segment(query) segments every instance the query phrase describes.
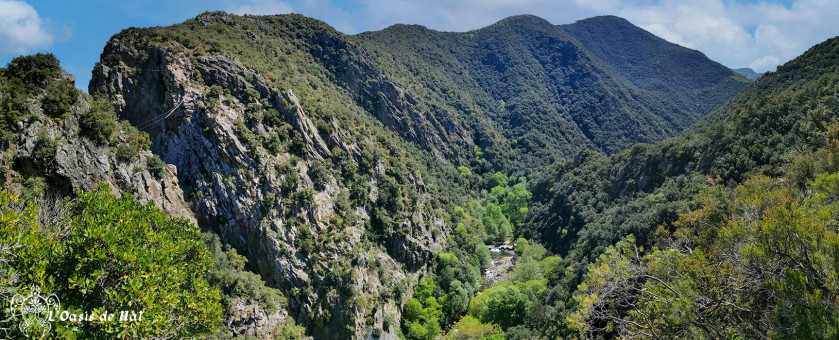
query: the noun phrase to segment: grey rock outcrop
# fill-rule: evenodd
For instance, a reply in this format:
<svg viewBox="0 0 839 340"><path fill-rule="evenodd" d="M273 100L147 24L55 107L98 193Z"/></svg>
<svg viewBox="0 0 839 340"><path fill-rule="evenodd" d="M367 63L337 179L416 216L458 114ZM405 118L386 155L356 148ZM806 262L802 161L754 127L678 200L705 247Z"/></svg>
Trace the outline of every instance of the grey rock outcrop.
<svg viewBox="0 0 839 340"><path fill-rule="evenodd" d="M311 45L312 55L323 62L335 75L339 82L360 106L370 103L374 106L370 108L377 119L407 139L430 150L442 162L468 155L474 145L470 133L447 115L437 115L403 88L387 78L374 68L372 58L362 49L333 32L323 30L307 42Z"/></svg>
<svg viewBox="0 0 839 340"><path fill-rule="evenodd" d="M0 157L0 163L4 163L6 178L0 179L6 188L20 191L21 185L11 180L15 175L34 176L45 178L51 190L67 195L82 190L92 190L100 183L108 183L112 193L118 196L124 193L131 194L142 203L151 202L172 216L184 217L194 222L195 218L183 198L183 193L177 181L177 170L173 165L166 166L162 177L158 178L147 169L147 159L153 155L149 150L140 150L134 159L128 160L120 159L116 154L116 147L109 145L99 145L80 135L79 116L90 109L90 97L80 94L77 104L62 119L55 119L45 116L38 105L33 103L29 108L32 115L26 120L19 122L20 131L5 157ZM35 159L38 140L43 137L56 141L56 147L47 165ZM127 142L128 134L124 129L118 128L113 139L113 146ZM65 74L64 77L73 77Z"/></svg>
<svg viewBox="0 0 839 340"><path fill-rule="evenodd" d="M273 339L271 336L276 327L286 321L288 316L285 310L277 307L277 312L271 313L257 303L242 299L237 299L227 308L232 309L226 313L230 316L225 321L225 326L229 334L234 337L255 337L261 339Z"/></svg>

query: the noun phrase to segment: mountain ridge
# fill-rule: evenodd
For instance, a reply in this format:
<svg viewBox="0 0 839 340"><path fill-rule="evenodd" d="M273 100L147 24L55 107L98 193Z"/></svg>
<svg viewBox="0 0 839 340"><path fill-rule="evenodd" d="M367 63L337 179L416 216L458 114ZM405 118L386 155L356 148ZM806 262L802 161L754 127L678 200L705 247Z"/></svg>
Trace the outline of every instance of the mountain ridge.
<svg viewBox="0 0 839 340"><path fill-rule="evenodd" d="M722 95L708 108L695 110L696 102L701 96L691 95L693 102L686 100L674 102L668 97L683 97L693 89L681 88L660 95L628 84L624 76L587 52L562 28L535 16L523 15L508 18L483 28L462 33L440 32L417 26L394 26L378 32L367 32L357 35L375 50L400 57L394 59L410 63L390 68L419 70L432 68L443 59L447 68L457 70L460 79L447 79L445 75L434 76L433 84L458 84L458 88L470 90L474 98L483 98L471 110L480 110L486 118L497 124L510 136L522 136L532 134L533 126L519 127L537 118L530 118L532 109L555 113L555 120L543 122L542 127L564 126L562 131L536 134L524 140L538 140L550 147L536 156L527 156L527 164L542 164L547 159L571 156L575 149L554 144L559 140L589 148L593 142L598 149L610 153L633 142L649 142L657 139L659 135L671 135L722 103L728 95ZM608 106L618 113L598 112L591 114L567 101L574 96L575 86L600 86L607 95L593 100L597 107ZM719 93L734 93L746 83L727 78L734 73L721 65L708 61L709 66L728 87L720 87ZM531 42L542 38L545 44L565 43L565 53L555 48L552 56L533 54L536 50ZM612 124L608 115L624 115L621 120L629 131L622 136L613 132L623 130L615 125L609 128L613 135L600 133L600 124ZM526 88L545 83L545 90L534 88L535 92L501 92L505 87ZM513 112L505 112L498 109L511 100L520 105L511 108L533 107ZM494 41L481 36L509 36L504 44L493 47ZM618 105L602 102L616 99L623 103L634 103L632 109L622 108ZM582 67L570 67L565 63L574 62L572 58L580 58ZM517 65L534 65L522 68L505 75L508 69ZM646 131L632 124L640 124L657 132ZM525 27L529 28L527 36L517 34ZM558 98L561 82L566 82L561 91L564 99ZM655 43L662 45L671 45L658 38ZM636 33L650 34L635 26ZM575 81L587 81L586 85L574 85ZM659 83L666 82L666 77L659 77ZM517 75L524 75L526 80L518 80ZM487 54L488 47L498 49ZM516 85L507 85L512 81L520 83ZM638 112L636 116L625 111Z"/></svg>
<svg viewBox="0 0 839 340"><path fill-rule="evenodd" d="M652 91L660 96L677 101L679 106L693 107L702 104L696 111L697 117L706 115L723 104L729 97L717 95L728 92L718 88L735 86L739 90L745 81L726 67L707 58L702 52L686 48L667 41L647 31L633 25L625 19L614 16L600 16L577 21L575 23L559 26L573 36L596 55L638 87ZM696 74L712 74L708 77L697 77ZM658 53L649 53L653 49ZM676 91L679 86L682 90Z"/></svg>
<svg viewBox="0 0 839 340"><path fill-rule="evenodd" d="M765 73L763 72L755 72L753 69L749 68L737 68L733 70L751 81L755 81L759 78Z"/></svg>

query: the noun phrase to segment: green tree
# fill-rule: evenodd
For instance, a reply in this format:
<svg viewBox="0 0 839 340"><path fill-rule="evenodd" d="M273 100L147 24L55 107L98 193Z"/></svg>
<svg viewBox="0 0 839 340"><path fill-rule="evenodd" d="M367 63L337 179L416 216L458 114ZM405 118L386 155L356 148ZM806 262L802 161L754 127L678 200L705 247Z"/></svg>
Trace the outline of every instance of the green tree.
<svg viewBox="0 0 839 340"><path fill-rule="evenodd" d="M44 96L42 100L42 108L47 115L54 117L61 117L70 112L70 107L78 102L79 93L72 81L62 79L51 83L46 88Z"/></svg>
<svg viewBox="0 0 839 340"><path fill-rule="evenodd" d="M164 171L166 164L157 155L153 155L147 158L147 168L156 178L161 179L164 175Z"/></svg>
<svg viewBox="0 0 839 340"><path fill-rule="evenodd" d="M90 109L86 112L82 113L79 122L81 134L85 136L99 145L104 145L108 143L117 125L116 116L109 102L105 98L100 98L91 103Z"/></svg>
<svg viewBox="0 0 839 340"><path fill-rule="evenodd" d="M421 278L414 289L414 297L421 301L425 301L427 298L432 297L436 286L434 279L430 277Z"/></svg>
<svg viewBox="0 0 839 340"><path fill-rule="evenodd" d="M39 54L28 56L22 56L14 58L8 65L6 71L6 76L13 77L20 79L25 84L32 89L42 87L50 80L59 77L61 69L58 59L51 53L45 54L37 53Z"/></svg>
<svg viewBox="0 0 839 340"><path fill-rule="evenodd" d="M490 265L491 259L491 253L489 249L486 245L481 242L475 246L475 255L478 260L479 264L482 268L486 268Z"/></svg>
<svg viewBox="0 0 839 340"><path fill-rule="evenodd" d="M512 273L511 277L514 281L525 282L533 280L539 280L543 279L543 272L537 261L532 259L522 259L517 262Z"/></svg>
<svg viewBox="0 0 839 340"><path fill-rule="evenodd" d="M485 322L489 322L497 324L504 329L524 323L532 305L532 301L515 286L505 285L497 287L489 295L486 302L486 310L481 320Z"/></svg>
<svg viewBox="0 0 839 340"><path fill-rule="evenodd" d="M499 326L494 324L483 323L478 319L470 315L467 315L455 324L453 325L451 329L443 338L447 340L461 340L484 339L487 337L494 335L503 334L503 332Z"/></svg>
<svg viewBox="0 0 839 340"><path fill-rule="evenodd" d="M429 277L425 277L418 282L414 289L414 297L408 300L403 309L403 329L408 339L432 339L441 332L440 320L443 316L442 307L443 307L433 295L436 285L433 279Z"/></svg>
<svg viewBox="0 0 839 340"><path fill-rule="evenodd" d="M52 138L43 131L38 133L34 146L33 157L38 164L45 169L51 169L55 158L58 142Z"/></svg>
<svg viewBox="0 0 839 340"><path fill-rule="evenodd" d="M481 216L481 220L488 236L495 241L502 241L508 238L512 233L512 227L508 219L503 213L501 207L494 203L486 203L483 214Z"/></svg>
<svg viewBox="0 0 839 340"><path fill-rule="evenodd" d="M516 239L515 245L514 248L515 253L521 255L526 249L530 247L530 246L529 242L525 239L520 237L520 238Z"/></svg>
<svg viewBox="0 0 839 340"><path fill-rule="evenodd" d="M403 318L407 321L419 321L425 318L425 313L424 313L422 304L415 298L411 298L407 300L403 309Z"/></svg>
<svg viewBox="0 0 839 340"><path fill-rule="evenodd" d="M202 240L199 229L182 218L171 218L151 204L143 205L128 194L118 199L110 193L110 188L103 184L91 192L80 192L59 218L49 217L45 206L43 216L38 216L38 211L32 203L25 203L6 193L0 193L0 244L16 244L7 265L19 274L16 284L19 293L26 293L31 285L61 297L62 309L73 312L118 313L123 310L143 312L143 319L134 322L90 323L54 323L51 336L80 338L179 337L192 337L210 333L217 329L221 315L218 290L210 287L206 276L213 263Z"/></svg>
<svg viewBox="0 0 839 340"><path fill-rule="evenodd" d="M450 285L449 294L448 294L451 307L451 315L459 316L466 312L472 295L472 290L458 280L454 280Z"/></svg>

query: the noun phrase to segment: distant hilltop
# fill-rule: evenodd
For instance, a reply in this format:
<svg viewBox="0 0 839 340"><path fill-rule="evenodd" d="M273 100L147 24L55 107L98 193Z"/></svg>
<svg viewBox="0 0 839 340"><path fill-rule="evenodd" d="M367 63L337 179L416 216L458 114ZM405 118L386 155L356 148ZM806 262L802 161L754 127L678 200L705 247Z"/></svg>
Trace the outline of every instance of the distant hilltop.
<svg viewBox="0 0 839 340"><path fill-rule="evenodd" d="M737 68L739 69L734 69L734 71L746 78L752 81L756 81L759 78L765 73L761 72L761 73L756 72L750 68Z"/></svg>

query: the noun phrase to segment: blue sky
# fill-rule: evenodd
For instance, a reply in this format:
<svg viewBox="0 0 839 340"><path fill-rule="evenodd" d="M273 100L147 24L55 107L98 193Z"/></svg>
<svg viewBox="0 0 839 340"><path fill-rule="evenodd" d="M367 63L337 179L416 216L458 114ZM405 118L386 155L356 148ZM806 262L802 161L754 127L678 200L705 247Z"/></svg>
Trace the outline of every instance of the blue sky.
<svg viewBox="0 0 839 340"><path fill-rule="evenodd" d="M463 31L483 27L511 15L532 14L540 16L556 24L562 24L597 15L611 14L623 17L635 24L669 41L698 50L729 67L751 67L759 71L767 71L799 55L812 45L839 34L839 26L835 22L839 16L839 0L632 0L382 0L202 0L137 1L71 0L0 0L0 65L4 65L17 55L51 51L60 59L64 68L78 77L77 86L85 90L92 69L109 37L125 28L168 25L184 21L204 11L221 10L238 14L260 14L299 13L325 21L342 32L351 34L380 29L396 23L420 24L441 31Z"/></svg>

